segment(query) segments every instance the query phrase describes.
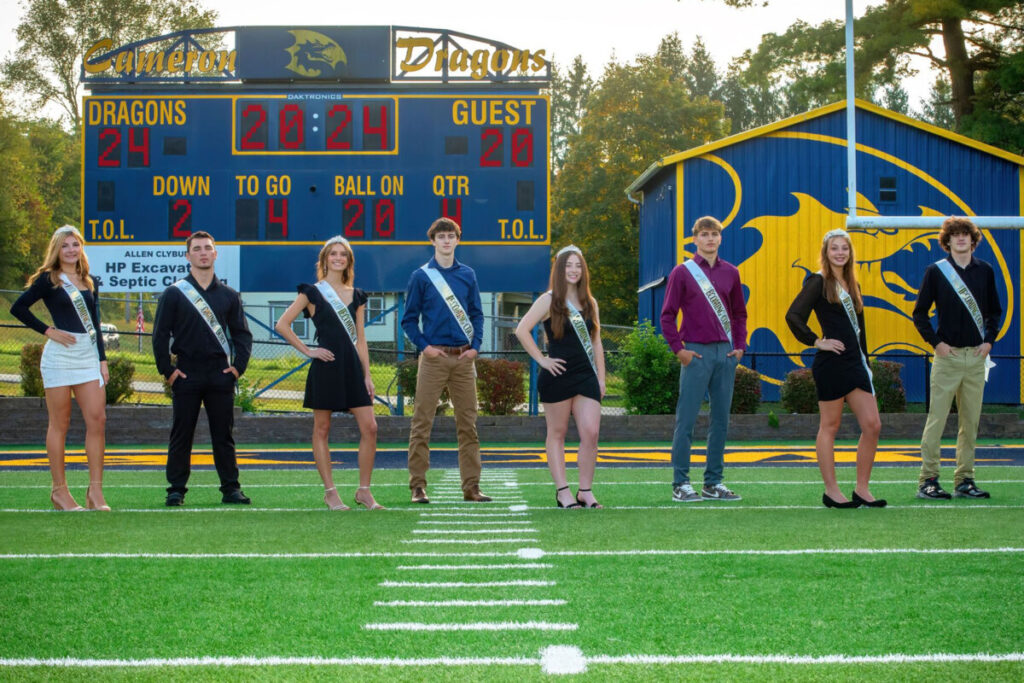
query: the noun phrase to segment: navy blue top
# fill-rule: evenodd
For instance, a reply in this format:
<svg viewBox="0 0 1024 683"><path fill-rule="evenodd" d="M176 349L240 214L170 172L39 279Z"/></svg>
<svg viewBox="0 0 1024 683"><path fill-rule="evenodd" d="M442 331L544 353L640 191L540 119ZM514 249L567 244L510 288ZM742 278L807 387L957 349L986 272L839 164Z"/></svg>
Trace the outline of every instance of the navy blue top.
<svg viewBox="0 0 1024 683"><path fill-rule="evenodd" d="M406 295L406 310L401 322L405 334L420 352L429 345L440 346L461 346L468 343L465 334L427 274L418 267L411 275ZM474 331L471 347L479 351L483 334L483 315L479 288L473 269L455 260L450 268L442 268L432 257L428 266L439 271L468 315Z"/></svg>
<svg viewBox="0 0 1024 683"><path fill-rule="evenodd" d="M54 328L69 332L86 333L85 328L70 298L62 287L53 285L48 272L41 274L26 291L22 293L10 308L10 312L21 322L28 327L44 335L49 326L30 311L30 307L38 300L42 300L52 319ZM100 361L106 360L98 306L98 286L94 281L95 291L80 290L90 314L96 333L96 340Z"/></svg>

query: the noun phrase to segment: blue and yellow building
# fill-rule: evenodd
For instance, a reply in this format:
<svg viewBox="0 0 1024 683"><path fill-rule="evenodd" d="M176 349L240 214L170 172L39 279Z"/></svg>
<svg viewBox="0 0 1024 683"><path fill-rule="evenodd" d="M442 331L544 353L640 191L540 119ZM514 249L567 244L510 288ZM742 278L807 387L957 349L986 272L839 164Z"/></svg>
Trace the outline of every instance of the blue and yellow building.
<svg viewBox="0 0 1024 683"><path fill-rule="evenodd" d="M668 276L673 267L693 254L691 227L699 216L714 215L725 227L720 255L739 268L747 298L750 355L743 362L761 372L765 399L774 399L787 371L810 365L813 353L792 336L783 318L807 274L818 271L821 237L827 230L844 227L847 214L846 102L831 105L663 158L649 167L626 191L639 205L639 318L658 324ZM856 101L858 216L1024 216L1024 158L862 101ZM911 317L924 267L946 255L937 242L938 230L891 229L851 231L864 303L869 352L904 364L902 378L910 401L925 400L927 368L923 355L932 351L915 330ZM997 364L986 389L986 402L1024 404L1019 357L1024 354L1020 307L1024 289L1021 282L1024 261L1019 230L986 230L975 255L993 265L1005 314L992 357Z"/></svg>

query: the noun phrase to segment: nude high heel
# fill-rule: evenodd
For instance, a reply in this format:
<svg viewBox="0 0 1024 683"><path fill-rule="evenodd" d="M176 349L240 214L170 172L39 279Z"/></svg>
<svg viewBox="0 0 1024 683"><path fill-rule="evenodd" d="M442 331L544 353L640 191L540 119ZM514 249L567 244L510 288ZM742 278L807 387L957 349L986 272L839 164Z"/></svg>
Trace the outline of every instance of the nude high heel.
<svg viewBox="0 0 1024 683"><path fill-rule="evenodd" d="M98 490L102 482L95 482L91 481L87 490L86 502L86 506L89 510L104 511L111 511L111 507L104 502L98 505L93 499L91 492L91 486L96 483Z"/></svg>
<svg viewBox="0 0 1024 683"><path fill-rule="evenodd" d="M84 510L71 496L66 484L58 487L52 488L50 498L55 510L64 511L80 511ZM62 490L68 492L68 495L74 507L66 507L57 501L56 494Z"/></svg>
<svg viewBox="0 0 1024 683"><path fill-rule="evenodd" d="M386 508L377 503L370 492L370 487L366 486L367 487L358 487L355 496L355 501L369 510L385 510ZM361 491L366 491L366 495L361 495ZM367 496L370 500L366 500Z"/></svg>
<svg viewBox="0 0 1024 683"><path fill-rule="evenodd" d="M336 492L336 487L332 487L325 490L324 501L327 506L330 510L341 511L347 511L352 508L349 507L339 500L338 504L333 504L328 501L328 495L331 491Z"/></svg>

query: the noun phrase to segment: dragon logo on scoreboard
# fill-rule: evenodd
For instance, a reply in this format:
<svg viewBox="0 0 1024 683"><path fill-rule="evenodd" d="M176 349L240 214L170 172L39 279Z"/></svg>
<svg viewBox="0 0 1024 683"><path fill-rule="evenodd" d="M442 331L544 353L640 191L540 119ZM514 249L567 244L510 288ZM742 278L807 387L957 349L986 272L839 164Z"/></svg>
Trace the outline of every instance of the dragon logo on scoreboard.
<svg viewBox="0 0 1024 683"><path fill-rule="evenodd" d="M295 39L294 44L287 48L286 52L290 55L290 61L285 68L302 76L311 78L325 75L323 70L328 69L332 72L336 71L339 64L347 65L347 57L345 52L338 43L321 33L309 30L301 29L288 31Z"/></svg>

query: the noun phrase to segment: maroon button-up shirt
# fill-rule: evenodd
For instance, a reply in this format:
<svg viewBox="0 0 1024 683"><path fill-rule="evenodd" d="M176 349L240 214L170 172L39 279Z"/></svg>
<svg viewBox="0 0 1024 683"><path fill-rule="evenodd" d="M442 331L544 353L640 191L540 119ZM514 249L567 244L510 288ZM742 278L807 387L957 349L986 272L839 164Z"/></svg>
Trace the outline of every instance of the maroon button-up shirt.
<svg viewBox="0 0 1024 683"><path fill-rule="evenodd" d="M669 277L661 315L662 334L673 352L678 352L687 343L702 343L706 344L729 341L722 325L695 279L684 265L680 264L673 269ZM734 349L746 350L746 323L747 315L738 268L718 257L713 268L701 255L697 254L692 258L708 277L726 308L730 317ZM682 328L676 328L677 314L682 311Z"/></svg>

